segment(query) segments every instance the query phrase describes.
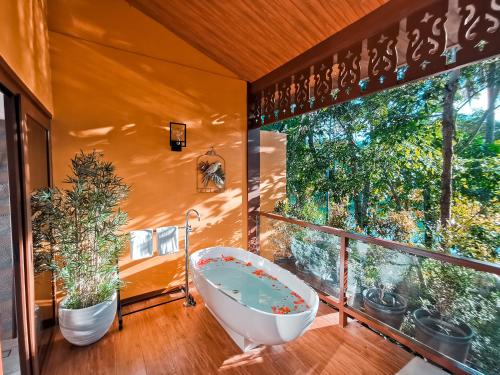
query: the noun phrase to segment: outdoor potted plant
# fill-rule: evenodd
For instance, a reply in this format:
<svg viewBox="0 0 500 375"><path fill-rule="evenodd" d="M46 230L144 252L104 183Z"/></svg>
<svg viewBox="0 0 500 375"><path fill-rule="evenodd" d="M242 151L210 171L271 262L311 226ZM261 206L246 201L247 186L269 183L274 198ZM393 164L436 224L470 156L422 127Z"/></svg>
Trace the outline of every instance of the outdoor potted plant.
<svg viewBox="0 0 500 375"><path fill-rule="evenodd" d="M470 326L463 322L451 322L436 310L432 309L421 308L413 311L413 317L415 324L415 338L419 341L456 360L462 362L466 360L474 335Z"/></svg>
<svg viewBox="0 0 500 375"><path fill-rule="evenodd" d="M273 250L273 260L275 263L284 265L295 262L292 254L290 249L291 245L291 241L295 231L291 224L276 221L271 223L271 228L273 235L270 239L270 244Z"/></svg>
<svg viewBox="0 0 500 375"><path fill-rule="evenodd" d="M338 238L330 235L305 229L293 237L291 243L291 251L295 258L298 266L312 273L322 280L329 281L333 283L338 283L338 276L339 250L340 246Z"/></svg>
<svg viewBox="0 0 500 375"><path fill-rule="evenodd" d="M422 307L414 311L412 315L415 325L415 338L425 344L450 357L462 362L466 360L474 335L472 328L459 317L469 314L474 315L476 307L482 309L482 297L472 291L471 282L473 275L470 271L456 266L444 264L428 259L422 263L422 270L426 283L422 300Z"/></svg>
<svg viewBox="0 0 500 375"><path fill-rule="evenodd" d="M396 287L403 279L405 273L409 266L406 257L387 249L384 249L374 245L359 244L356 249L359 254L353 254L352 259L355 263L353 268L357 276L358 282L362 289L362 301L364 309L368 314L382 322L391 326L396 329L400 329L403 320L407 309L407 302L406 298L396 292Z"/></svg>
<svg viewBox="0 0 500 375"><path fill-rule="evenodd" d="M49 188L37 191L32 195L33 231L35 257L44 257L44 261L53 272L60 284L65 295L58 309L59 323L63 336L74 345L87 345L97 341L105 335L114 320L117 303L116 291L121 286L117 268L118 258L126 237L120 232L128 217L117 207L127 195L129 188L114 172L114 167L111 163L104 161L102 155L94 151L90 153L78 153L71 162L72 174L64 182L70 185L68 189Z"/></svg>
<svg viewBox="0 0 500 375"><path fill-rule="evenodd" d="M279 264L283 267L286 267L295 264L295 259L291 251L291 243L294 236L299 230L292 224L274 220L263 220L261 224L264 231L269 226L272 231L272 236L269 237L269 242L272 249L272 256L273 262ZM276 202L274 210L274 213L284 216L288 216L290 211L290 206L287 198Z"/></svg>
<svg viewBox="0 0 500 375"><path fill-rule="evenodd" d="M405 298L399 294L390 291L388 287L381 284L377 287L365 289L363 293L363 297L364 307L367 313L373 317L391 326L396 329L400 328L407 309L407 302Z"/></svg>

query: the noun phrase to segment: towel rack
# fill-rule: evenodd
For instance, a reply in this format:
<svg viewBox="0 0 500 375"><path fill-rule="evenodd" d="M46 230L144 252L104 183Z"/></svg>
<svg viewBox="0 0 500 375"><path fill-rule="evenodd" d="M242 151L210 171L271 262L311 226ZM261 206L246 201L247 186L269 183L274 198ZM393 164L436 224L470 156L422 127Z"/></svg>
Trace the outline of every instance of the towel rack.
<svg viewBox="0 0 500 375"><path fill-rule="evenodd" d="M119 289L117 293L118 294L117 311L118 318L119 330L123 330L123 317L129 315L144 311L149 309L180 300L185 299L185 289L183 285L179 285L170 289L162 289L150 292L145 293L137 296L127 298L121 301ZM123 313L122 308L128 306L138 303L168 295L175 293L183 293L180 296L172 298L167 301L162 302L134 310Z"/></svg>
<svg viewBox="0 0 500 375"><path fill-rule="evenodd" d="M186 292L184 284L167 289L166 288L144 293L137 296L131 297L121 300L120 295L120 290L117 291L117 310L119 330L123 330L123 317L129 315L144 311L149 309L180 300L186 298ZM123 307L129 306L141 302L170 295L175 293L182 293L182 295L172 298L167 301L165 301L123 313ZM186 229L186 226L178 226L179 229ZM157 232L156 228L152 229L153 233ZM117 270L119 275L119 266Z"/></svg>

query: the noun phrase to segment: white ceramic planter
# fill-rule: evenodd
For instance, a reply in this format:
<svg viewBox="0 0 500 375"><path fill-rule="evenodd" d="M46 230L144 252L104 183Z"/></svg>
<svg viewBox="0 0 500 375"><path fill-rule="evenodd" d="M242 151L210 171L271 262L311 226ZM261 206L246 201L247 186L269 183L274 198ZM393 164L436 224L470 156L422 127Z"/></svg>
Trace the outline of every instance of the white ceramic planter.
<svg viewBox="0 0 500 375"><path fill-rule="evenodd" d="M66 309L59 306L59 325L62 333L66 340L75 345L79 346L83 346L91 344L99 340L106 334L113 322L117 308L117 296L115 292L112 299L90 307L81 309Z"/></svg>

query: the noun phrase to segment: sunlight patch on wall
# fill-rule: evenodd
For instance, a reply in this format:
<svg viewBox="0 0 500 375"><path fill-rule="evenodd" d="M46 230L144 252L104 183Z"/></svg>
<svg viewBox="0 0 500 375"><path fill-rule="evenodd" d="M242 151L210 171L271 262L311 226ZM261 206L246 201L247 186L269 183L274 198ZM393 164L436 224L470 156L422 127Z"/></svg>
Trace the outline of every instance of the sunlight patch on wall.
<svg viewBox="0 0 500 375"><path fill-rule="evenodd" d="M137 125L133 123L131 124L127 124L122 126L120 129L123 131L133 128Z"/></svg>
<svg viewBox="0 0 500 375"><path fill-rule="evenodd" d="M76 131L70 131L69 134L74 137L80 138L84 138L97 137L106 135L112 131L115 128L111 126L109 127L104 127L91 129Z"/></svg>

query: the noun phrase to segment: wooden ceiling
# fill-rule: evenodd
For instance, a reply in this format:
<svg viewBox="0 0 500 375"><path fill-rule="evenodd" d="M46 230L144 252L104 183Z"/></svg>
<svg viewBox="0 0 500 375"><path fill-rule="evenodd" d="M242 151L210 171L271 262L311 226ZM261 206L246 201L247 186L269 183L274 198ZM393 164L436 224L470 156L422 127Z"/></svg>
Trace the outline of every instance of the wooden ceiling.
<svg viewBox="0 0 500 375"><path fill-rule="evenodd" d="M389 0L189 0L127 0L130 4L157 21L186 41L243 79L252 82L263 76L384 4Z"/></svg>

